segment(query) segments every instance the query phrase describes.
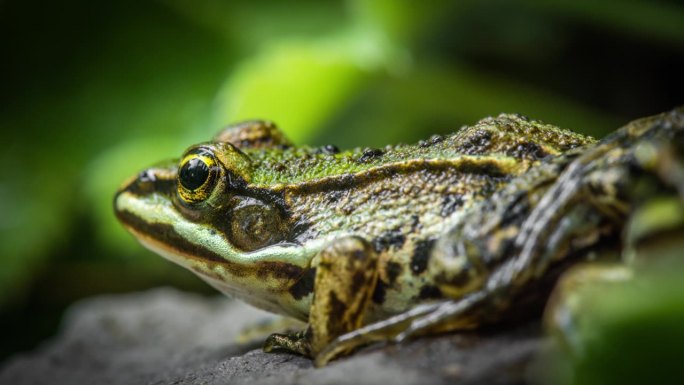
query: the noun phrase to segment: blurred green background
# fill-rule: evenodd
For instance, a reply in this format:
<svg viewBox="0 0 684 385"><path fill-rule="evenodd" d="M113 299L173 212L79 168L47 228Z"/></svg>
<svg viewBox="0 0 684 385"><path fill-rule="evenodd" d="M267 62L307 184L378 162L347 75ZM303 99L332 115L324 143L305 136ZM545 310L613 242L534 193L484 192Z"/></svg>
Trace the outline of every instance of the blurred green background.
<svg viewBox="0 0 684 385"><path fill-rule="evenodd" d="M128 292L166 284L211 294L211 290L187 272L144 250L115 222L111 208L112 193L123 180L153 162L178 155L187 145L209 139L222 125L243 119L264 118L276 121L296 143L321 144L334 143L343 148L415 141L435 133L446 133L498 112L517 112L599 137L634 118L656 113L684 103L684 5L679 0L439 1L257 1L122 0L117 2L8 0L0 2L0 37L1 43L0 120L3 172L0 177L0 357L31 348L55 331L62 310L74 300L99 293Z"/></svg>

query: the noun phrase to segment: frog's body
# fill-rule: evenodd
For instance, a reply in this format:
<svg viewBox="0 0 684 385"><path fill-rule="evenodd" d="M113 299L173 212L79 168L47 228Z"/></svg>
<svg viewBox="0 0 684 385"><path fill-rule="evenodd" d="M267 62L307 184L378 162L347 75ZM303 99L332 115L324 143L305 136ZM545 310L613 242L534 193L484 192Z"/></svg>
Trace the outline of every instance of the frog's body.
<svg viewBox="0 0 684 385"><path fill-rule="evenodd" d="M418 144L340 152L333 145L320 148L293 147L270 122L249 122L227 128L212 142L190 147L179 163L150 168L121 188L114 202L120 221L149 248L190 269L224 293L235 296L261 308L310 322L310 329L301 335L273 335L266 344L268 349L282 348L317 357L320 364L367 341L474 326L498 316L499 310L483 314L481 303L494 299L498 310L505 308L537 277L554 272L620 229L615 219L592 213L593 206L566 207L561 193L555 202L547 202L562 173L584 155L603 147L590 138L519 116L506 114L485 119L450 136L435 136ZM610 142L602 146L614 156L601 155L600 177L630 151ZM548 242L553 249L540 252L545 263L530 275L536 254L529 248ZM616 200L606 205L619 217L625 216L613 191L607 193ZM564 213L581 217L578 221L559 220ZM559 211L545 218L539 206ZM539 216L536 223L549 228L535 228L528 218ZM569 189L590 180L588 176L576 181ZM501 287L514 287L505 298Z"/></svg>

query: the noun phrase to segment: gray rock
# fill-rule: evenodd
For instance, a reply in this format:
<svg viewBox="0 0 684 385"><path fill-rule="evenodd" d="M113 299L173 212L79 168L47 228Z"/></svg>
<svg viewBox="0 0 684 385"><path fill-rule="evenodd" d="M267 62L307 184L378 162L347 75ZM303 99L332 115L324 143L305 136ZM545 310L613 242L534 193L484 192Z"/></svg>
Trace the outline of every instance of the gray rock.
<svg viewBox="0 0 684 385"><path fill-rule="evenodd" d="M65 316L60 334L35 351L12 358L0 368L0 384L321 384L361 384L392 383L396 384L463 383L509 384L524 383L529 375L531 359L542 345L538 325L532 324L496 332L455 334L419 339L401 345L371 346L350 357L335 361L325 368L314 369L309 359L289 354L265 354L256 345L246 346L232 342L243 328L273 316L238 302L223 298L210 299L170 289L158 289L143 293L92 298L73 305Z"/></svg>

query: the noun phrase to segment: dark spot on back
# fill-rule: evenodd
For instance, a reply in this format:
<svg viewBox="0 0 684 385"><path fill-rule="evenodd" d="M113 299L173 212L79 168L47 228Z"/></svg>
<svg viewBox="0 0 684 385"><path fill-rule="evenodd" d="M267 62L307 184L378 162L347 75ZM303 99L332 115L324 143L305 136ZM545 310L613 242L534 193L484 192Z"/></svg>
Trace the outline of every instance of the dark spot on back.
<svg viewBox="0 0 684 385"><path fill-rule="evenodd" d="M388 262L386 268L387 276L389 281L389 285L392 285L396 280L396 279L401 272L402 268L401 264L400 264L396 262Z"/></svg>
<svg viewBox="0 0 684 385"><path fill-rule="evenodd" d="M497 178L506 177L510 175L503 169L501 164L495 160L487 159L489 160L471 159L464 158L459 166L459 171L468 174L484 175L493 178Z"/></svg>
<svg viewBox="0 0 684 385"><path fill-rule="evenodd" d="M467 138L460 146L461 150L466 154L470 155L479 154L484 154L489 146L491 142L492 134L489 130L480 129Z"/></svg>
<svg viewBox="0 0 684 385"><path fill-rule="evenodd" d="M325 145L314 150L314 153L332 155L339 153L340 151L338 147L334 145Z"/></svg>
<svg viewBox="0 0 684 385"><path fill-rule="evenodd" d="M420 299L438 299L443 297L443 295L441 291L437 286L431 285L427 285L422 287L418 295L419 300Z"/></svg>
<svg viewBox="0 0 684 385"><path fill-rule="evenodd" d="M451 215L454 211L462 206L464 202L462 194L455 194L453 195L447 195L443 197L442 203L442 207L440 213L441 216L444 217Z"/></svg>
<svg viewBox="0 0 684 385"><path fill-rule="evenodd" d="M421 140L418 142L418 146L421 147L426 148L444 141L444 136L435 134L437 135L435 135L431 136L428 140Z"/></svg>
<svg viewBox="0 0 684 385"><path fill-rule="evenodd" d="M429 141L431 142L429 143L433 145L439 143L445 140L445 137L441 135L436 134L432 136L431 136Z"/></svg>
<svg viewBox="0 0 684 385"><path fill-rule="evenodd" d="M385 153L381 150L379 149L375 149L369 148L364 150L363 154L361 156L357 161L357 162L362 163L366 163L377 158L378 158L384 154Z"/></svg>
<svg viewBox="0 0 684 385"><path fill-rule="evenodd" d="M425 240L417 243L414 249L414 252L410 263L411 271L416 275L420 274L426 270L429 258L430 253L435 242L434 238L429 240Z"/></svg>
<svg viewBox="0 0 684 385"><path fill-rule="evenodd" d="M405 243L406 237L400 230L396 229L394 230L390 230L381 234L372 241L373 246L376 252L381 252L387 250L392 247L400 248Z"/></svg>
<svg viewBox="0 0 684 385"><path fill-rule="evenodd" d="M377 283L372 295L372 301L377 304L381 304L384 303L386 292L386 284L381 280L377 280Z"/></svg>
<svg viewBox="0 0 684 385"><path fill-rule="evenodd" d="M524 143L519 143L516 147L512 148L507 151L507 155L517 158L522 158L536 160L546 157L548 154L539 144L532 142L522 142Z"/></svg>
<svg viewBox="0 0 684 385"><path fill-rule="evenodd" d="M299 300L313 292L316 270L315 268L311 268L306 271L300 279L293 285L288 290L295 300Z"/></svg>
<svg viewBox="0 0 684 385"><path fill-rule="evenodd" d="M330 154L335 154L339 153L339 148L334 145L326 145L322 148L325 153Z"/></svg>

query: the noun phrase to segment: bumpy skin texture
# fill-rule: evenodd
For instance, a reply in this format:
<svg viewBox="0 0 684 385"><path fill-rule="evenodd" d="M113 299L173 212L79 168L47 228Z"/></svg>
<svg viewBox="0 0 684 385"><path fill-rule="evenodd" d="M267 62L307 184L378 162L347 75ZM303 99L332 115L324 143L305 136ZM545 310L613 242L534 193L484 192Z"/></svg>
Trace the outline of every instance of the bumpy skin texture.
<svg viewBox="0 0 684 385"><path fill-rule="evenodd" d="M614 244L634 203L629 182L657 173L658 157L645 161L643 146L657 146L682 135L682 109L630 124L601 142L520 116L506 114L488 118L446 137L436 136L415 145L339 152L333 145L320 148L293 147L272 123L255 121L232 126L217 135L215 141L191 147L178 165L150 168L122 187L115 198L115 210L120 220L145 246L192 270L220 290L266 309L310 322L308 331L291 335L274 335L267 341L266 350L284 349L315 357L318 365L368 342L473 327L499 320L511 309L547 295L549 287L566 267L582 259L590 251ZM206 184L195 192L184 189L183 170L193 158L209 161Z"/></svg>

